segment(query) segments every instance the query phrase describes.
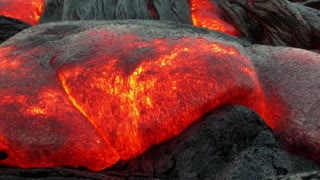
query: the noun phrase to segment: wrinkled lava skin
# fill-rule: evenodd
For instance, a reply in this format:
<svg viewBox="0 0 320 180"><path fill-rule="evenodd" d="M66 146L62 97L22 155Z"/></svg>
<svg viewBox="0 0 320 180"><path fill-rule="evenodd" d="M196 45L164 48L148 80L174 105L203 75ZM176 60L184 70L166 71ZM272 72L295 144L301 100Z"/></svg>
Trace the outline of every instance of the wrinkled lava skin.
<svg viewBox="0 0 320 180"><path fill-rule="evenodd" d="M31 25L35 25L39 23L38 22L44 10L44 0L0 0L0 15L1 15L19 20L27 23Z"/></svg>
<svg viewBox="0 0 320 180"><path fill-rule="evenodd" d="M273 58L257 47L244 48L239 43L232 43L220 35L188 26L145 21L87 22L62 23L43 25L29 29L0 45L0 151L7 152L8 158L0 162L1 164L26 168L36 167L83 166L93 170L101 170L114 164L119 160L127 160L141 154L149 147L177 135L201 116L219 106L234 104L247 106L259 113L266 121L282 138L288 149L299 146L302 136L304 148L309 146L315 160L320 148L318 137L319 133L315 127L309 132L294 123L292 118L301 118L298 111L304 111L306 107L300 106L294 107L296 101L305 95L295 95L291 88L282 91L283 87L301 88L302 83L296 83L288 77L277 79L280 72L292 73L290 67L299 67L298 59L307 57L308 65L302 68L303 70L314 69L312 81L316 86L304 102L309 103L318 98L308 99L308 98L319 94L316 88L320 74L314 70L320 68L318 54L288 48L286 52L295 53L296 60L284 55L282 63L288 63L287 69L269 71L268 67L273 65ZM318 120L314 118L308 126L319 125ZM294 136L288 133L287 129L301 133ZM291 99L284 97L282 92L292 94ZM299 75L308 77L308 72L302 71ZM303 118L312 117L308 113ZM314 113L313 117L320 117ZM299 130L292 130L295 126Z"/></svg>

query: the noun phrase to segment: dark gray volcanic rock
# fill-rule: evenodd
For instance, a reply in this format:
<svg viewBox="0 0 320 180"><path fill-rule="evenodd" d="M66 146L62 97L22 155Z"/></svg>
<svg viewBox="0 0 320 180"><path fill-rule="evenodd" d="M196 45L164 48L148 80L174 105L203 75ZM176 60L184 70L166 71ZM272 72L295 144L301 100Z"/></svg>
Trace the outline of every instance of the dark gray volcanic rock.
<svg viewBox="0 0 320 180"><path fill-rule="evenodd" d="M226 19L240 31L241 37L253 43L295 47L306 49L320 49L320 11L315 8L310 7L319 7L319 0L310 0L297 3L286 0L269 0L265 1L257 0L248 1L242 0L209 0L213 3L217 5L217 9L223 13L222 19ZM40 23L65 20L97 20L128 19L152 19L169 20L184 23L191 24L190 6L188 4L189 0L138 0L134 1L128 0L123 0L119 1L113 0L94 0L90 1L82 0L49 0L43 16L41 18Z"/></svg>
<svg viewBox="0 0 320 180"><path fill-rule="evenodd" d="M258 0L247 1L239 0L231 0L229 1L219 1L219 5L232 20L235 25L241 32L244 38L248 39L254 43L258 43L269 44L279 46L289 46L310 49L317 49L320 43L320 11L315 9L304 6L298 3L293 3L286 0L278 1L280 0L268 0L264 1Z"/></svg>
<svg viewBox="0 0 320 180"><path fill-rule="evenodd" d="M319 180L320 178L320 171L311 171L313 172L308 172L293 174L289 175L281 176L270 177L265 180Z"/></svg>
<svg viewBox="0 0 320 180"><path fill-rule="evenodd" d="M272 176L283 175L307 171L320 170L319 165L307 159L289 154L282 149L276 138L260 117L252 111L244 107L236 106L230 106L217 109L206 115L197 122L191 125L183 133L178 136L160 144L152 147L142 155L127 162L120 162L116 165L106 170L95 173L83 170L73 170L65 168L55 169L33 169L27 170L4 168L0 170L0 179L22 179L27 178L50 179L50 178L69 179L207 179L262 179Z"/></svg>
<svg viewBox="0 0 320 180"><path fill-rule="evenodd" d="M78 179L87 180L107 180L111 179L114 180L122 180L122 178L118 178L115 176L111 176L100 173L87 171L83 170L78 170L65 168L37 169L26 169L4 168L0 168L0 180L31 180L35 179L44 180L80 180Z"/></svg>
<svg viewBox="0 0 320 180"><path fill-rule="evenodd" d="M176 21L190 24L190 12L189 7L186 0L167 0L165 1L153 0L148 3L148 0L98 0L48 0L48 4L40 20L40 23L44 23L49 22L65 20L105 20L128 19L155 19ZM155 13L157 14L152 14L151 10ZM152 17L156 15L158 17Z"/></svg>
<svg viewBox="0 0 320 180"><path fill-rule="evenodd" d="M159 16L159 20L168 20L180 22L188 24L191 24L191 21L190 8L187 2L187 0L165 0L167 1L159 0L151 0L151 6L153 6L158 14Z"/></svg>
<svg viewBox="0 0 320 180"><path fill-rule="evenodd" d="M294 1L292 0L293 2L297 2L302 4L302 5L314 8L320 10L320 0L298 0Z"/></svg>
<svg viewBox="0 0 320 180"><path fill-rule="evenodd" d="M12 36L25 29L31 27L30 25L25 23L18 20L17 20L3 16L0 16L0 44Z"/></svg>
<svg viewBox="0 0 320 180"><path fill-rule="evenodd" d="M290 173L314 170L318 170L319 166L315 163L307 159L291 155L283 150L272 132L258 115L252 111L246 108L238 106L228 107L218 109L205 116L197 122L193 124L179 136L161 144L152 147L141 156L137 158L104 171L104 173L121 177L146 177L164 179L262 179L270 176L279 175L284 175Z"/></svg>
<svg viewBox="0 0 320 180"><path fill-rule="evenodd" d="M40 19L39 23L44 23L58 21L83 20L104 20L127 19L153 19L147 8L147 1L145 0L130 1L122 0L119 1L115 0L93 0L89 1L85 0L49 0L44 12Z"/></svg>
<svg viewBox="0 0 320 180"><path fill-rule="evenodd" d="M140 37L151 38L160 38L164 37L166 38L173 37L171 38L188 37L203 37L215 39L219 41L234 42L244 47L253 46L250 42L240 39L236 37L203 28L194 27L193 25L183 24L170 21L137 20L119 20L97 21L91 20L93 21L84 21L62 22L57 22L42 24L40 24L32 29L23 32L13 40L7 43L17 41L19 46L30 45L31 41L35 44L38 43L44 43L53 47L57 41L55 40L60 40L59 42L65 43L69 42L62 37L67 37L71 39L75 37L80 33L101 28L110 31L118 32L119 34L132 32ZM53 51L57 52L61 51L61 44L58 44ZM82 49L77 49L80 51L85 51Z"/></svg>

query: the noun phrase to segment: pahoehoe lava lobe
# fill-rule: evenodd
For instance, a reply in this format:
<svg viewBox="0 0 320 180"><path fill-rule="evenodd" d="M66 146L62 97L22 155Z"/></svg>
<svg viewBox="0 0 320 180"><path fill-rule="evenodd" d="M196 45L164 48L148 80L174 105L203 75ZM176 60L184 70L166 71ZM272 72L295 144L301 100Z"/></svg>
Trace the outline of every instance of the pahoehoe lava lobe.
<svg viewBox="0 0 320 180"><path fill-rule="evenodd" d="M316 159L319 152L319 133L316 128L319 123L314 117L319 117L318 112L307 111L317 106L319 81L319 55L311 52L288 48L271 49L263 46L252 47L248 44L232 37L186 25L164 22L139 21L79 22L44 24L24 31L0 45L0 99L0 151L5 151L9 157L0 162L5 165L25 167L85 166L93 170L100 170L110 166L120 160L127 160L141 154L149 147L179 134L190 124L206 113L217 107L228 104L237 104L246 106L256 111L280 137L289 150L299 153L306 149L307 155Z"/></svg>

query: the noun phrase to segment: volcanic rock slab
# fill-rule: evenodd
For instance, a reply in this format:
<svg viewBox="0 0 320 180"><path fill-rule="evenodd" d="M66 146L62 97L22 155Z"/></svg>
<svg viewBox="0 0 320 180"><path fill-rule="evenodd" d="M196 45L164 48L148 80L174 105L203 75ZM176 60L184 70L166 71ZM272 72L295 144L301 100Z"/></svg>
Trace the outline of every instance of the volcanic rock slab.
<svg viewBox="0 0 320 180"><path fill-rule="evenodd" d="M1 152L5 151L8 157L3 159L1 164L23 167L84 166L93 170L101 170L114 164L119 160L128 160L141 154L152 145L159 143L179 134L189 125L206 113L220 106L231 104L244 105L256 111L279 136L287 150L319 160L320 145L319 134L319 112L314 110L319 106L320 55L312 52L293 48L259 46L255 46L230 36L203 29L171 22L137 21L79 21L44 24L24 31L0 45L0 80L1 98L0 107L1 127L0 145Z"/></svg>

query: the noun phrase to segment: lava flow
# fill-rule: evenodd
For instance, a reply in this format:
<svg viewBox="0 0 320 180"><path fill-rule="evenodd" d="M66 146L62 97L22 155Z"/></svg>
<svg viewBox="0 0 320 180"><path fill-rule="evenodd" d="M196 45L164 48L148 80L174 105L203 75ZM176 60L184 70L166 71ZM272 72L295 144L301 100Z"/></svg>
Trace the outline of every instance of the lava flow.
<svg viewBox="0 0 320 180"><path fill-rule="evenodd" d="M122 35L116 39L107 39L98 44L109 44L108 51L95 44L94 48L100 54L82 62L67 64L58 70L59 77L66 92L73 103L93 125L102 136L111 143L122 159L126 160L140 154L150 146L163 141L178 134L190 124L207 112L221 105L228 104L240 104L248 106L260 112L262 105L256 103L263 103L263 94L251 63L247 58L242 55L233 47L201 39L187 38L176 40L166 40L158 39L144 43L137 37L130 35ZM94 39L101 36L113 37L103 31L96 34L91 34L89 38ZM122 51L117 50L119 46L124 47ZM221 79L225 79L222 86L220 84ZM228 72L224 69L233 70Z"/></svg>
<svg viewBox="0 0 320 180"><path fill-rule="evenodd" d="M221 14L216 6L208 0L190 0L191 14L193 25L206 28L220 32L228 34L235 36L239 36L239 31L232 25L223 20Z"/></svg>
<svg viewBox="0 0 320 180"><path fill-rule="evenodd" d="M143 152L149 147L177 135L204 114L219 106L229 104L240 104L250 107L263 115L265 110L263 93L253 66L250 60L233 46L200 38L165 38L145 40L133 34L118 34L103 30L86 33L79 38L73 38L72 46L67 45L56 50L53 60L47 59L48 46L41 45L28 51L22 47L0 47L0 86L1 90L0 115L0 151L4 151L8 154L8 158L0 162L3 164L28 168L34 167L85 166L93 170L98 170L106 168L114 164L120 159L126 160L135 157ZM83 38L87 39L86 47L91 47L85 56L75 44L84 43ZM83 55L72 58L68 52L78 52Z"/></svg>
<svg viewBox="0 0 320 180"><path fill-rule="evenodd" d="M20 20L31 25L37 25L40 18L44 10L44 0L0 0L0 15Z"/></svg>
<svg viewBox="0 0 320 180"><path fill-rule="evenodd" d="M120 160L127 160L141 154L152 145L162 142L177 135L203 115L220 106L229 105L243 105L256 111L277 134L287 150L313 158L319 161L320 143L318 126L320 113L317 109L319 105L320 67L319 54L293 48L258 46L246 47L220 39L213 34L194 32L194 27L170 27L178 29L153 28L144 21L89 22L62 22L57 25L49 24L28 29L0 45L0 152L4 158L0 159L0 165L16 166L25 168L70 166L75 167L84 166L93 170L100 170L111 166ZM156 27L167 27L168 23L152 22Z"/></svg>

